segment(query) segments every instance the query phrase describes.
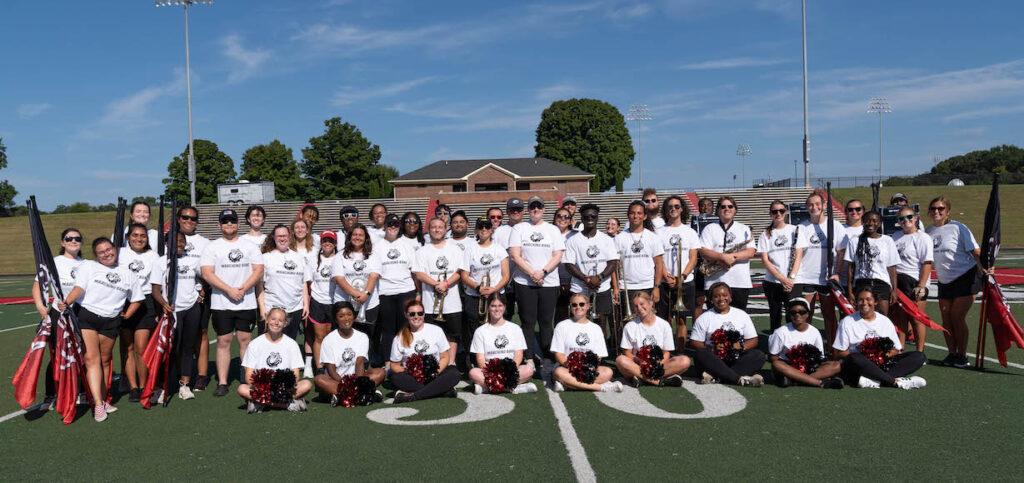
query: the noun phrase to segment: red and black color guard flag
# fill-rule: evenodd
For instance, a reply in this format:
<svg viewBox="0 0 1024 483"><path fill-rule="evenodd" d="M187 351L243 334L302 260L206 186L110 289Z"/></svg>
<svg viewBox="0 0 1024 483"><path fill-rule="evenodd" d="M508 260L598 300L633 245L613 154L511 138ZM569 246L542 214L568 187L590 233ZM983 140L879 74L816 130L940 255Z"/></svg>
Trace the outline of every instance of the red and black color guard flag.
<svg viewBox="0 0 1024 483"><path fill-rule="evenodd" d="M1007 364L1005 352L1015 344L1024 350L1024 331L1015 319L1004 296L993 275L985 275L982 299L982 329L986 319L991 326L1000 364L1005 367ZM993 267L1000 248L1001 238L1001 224L999 192L999 175L995 174L989 201L986 210L980 258L981 264L986 269ZM985 348L982 342L979 352L979 363ZM979 340L983 342L984 332L980 331Z"/></svg>
<svg viewBox="0 0 1024 483"><path fill-rule="evenodd" d="M166 406L170 396L167 391L170 365L177 322L175 313L165 314L162 308L158 308L161 314L157 326L144 351L142 358L148 372L141 399L142 406L149 409L151 405L150 400L159 377L163 377L164 406ZM178 265L177 238L178 227L176 221L176 207L171 212L171 222L166 238L167 242L165 252L167 260L166 276L162 283L164 297L169 304L174 305L177 286ZM175 199L171 198L171 206L175 206Z"/></svg>
<svg viewBox="0 0 1024 483"><path fill-rule="evenodd" d="M916 303L900 290L897 290L897 302L899 306L909 317L918 322L921 322L929 328L935 330L940 330L949 333L945 328L935 322L918 307Z"/></svg>

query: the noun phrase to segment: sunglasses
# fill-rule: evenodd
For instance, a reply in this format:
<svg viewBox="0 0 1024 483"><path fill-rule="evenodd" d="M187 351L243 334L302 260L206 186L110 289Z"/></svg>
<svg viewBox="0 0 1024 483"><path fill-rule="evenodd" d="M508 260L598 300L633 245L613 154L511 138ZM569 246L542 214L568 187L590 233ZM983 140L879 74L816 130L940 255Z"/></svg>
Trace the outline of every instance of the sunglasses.
<svg viewBox="0 0 1024 483"><path fill-rule="evenodd" d="M945 210L947 208L943 206L931 206L927 209L930 211L935 211L940 212Z"/></svg>
<svg viewBox="0 0 1024 483"><path fill-rule="evenodd" d="M899 222L908 221L912 221L914 217L914 215L904 215L906 216L901 216L897 217L897 221Z"/></svg>
<svg viewBox="0 0 1024 483"><path fill-rule="evenodd" d="M186 221L190 221L197 222L198 220L198 216L180 215L179 214L179 218Z"/></svg>
<svg viewBox="0 0 1024 483"><path fill-rule="evenodd" d="M446 211L437 211L436 213L435 211L435 216L446 216L450 215L450 212Z"/></svg>
<svg viewBox="0 0 1024 483"><path fill-rule="evenodd" d="M236 218L223 218L219 220L220 224L238 224L238 219Z"/></svg>
<svg viewBox="0 0 1024 483"><path fill-rule="evenodd" d="M509 213L515 213L522 212L524 209L521 207L513 207L515 208L510 208L508 209Z"/></svg>
<svg viewBox="0 0 1024 483"><path fill-rule="evenodd" d="M583 307L584 307L588 304L585 302L578 302L574 303L571 303L570 306L574 308Z"/></svg>
<svg viewBox="0 0 1024 483"><path fill-rule="evenodd" d="M77 242L81 243L83 241L83 237L79 236L65 236L62 240L69 243L72 242Z"/></svg>
<svg viewBox="0 0 1024 483"><path fill-rule="evenodd" d="M806 310L791 310L790 313L796 315L807 315L809 312Z"/></svg>
<svg viewBox="0 0 1024 483"><path fill-rule="evenodd" d="M583 214L582 217L584 219L597 219L599 215L597 214Z"/></svg>
<svg viewBox="0 0 1024 483"><path fill-rule="evenodd" d="M863 206L858 206L860 207L850 207L846 208L846 211L849 212L861 212L864 210Z"/></svg>
<svg viewBox="0 0 1024 483"><path fill-rule="evenodd" d="M530 210L540 210L544 209L544 206L541 204L531 204L529 207Z"/></svg>
<svg viewBox="0 0 1024 483"><path fill-rule="evenodd" d="M408 219L404 220L405 225L406 224L411 224L409 225L415 224L419 224L420 222L414 219Z"/></svg>
<svg viewBox="0 0 1024 483"><path fill-rule="evenodd" d="M346 219L353 218L357 218L358 216L358 214L352 213L343 213L345 214L341 214L341 218Z"/></svg>
<svg viewBox="0 0 1024 483"><path fill-rule="evenodd" d="M733 205L721 205L720 204L719 209L735 209L735 206Z"/></svg>
<svg viewBox="0 0 1024 483"><path fill-rule="evenodd" d="M669 210L673 210L682 209L682 205L680 204L669 204L667 206Z"/></svg>
<svg viewBox="0 0 1024 483"><path fill-rule="evenodd" d="M658 200L656 199L644 199L643 202L647 204L650 204L657 203Z"/></svg>
<svg viewBox="0 0 1024 483"><path fill-rule="evenodd" d="M387 223L385 226L386 228L389 227L400 227L401 223L400 223L396 221L396 222Z"/></svg>
<svg viewBox="0 0 1024 483"><path fill-rule="evenodd" d="M493 215L488 217L490 218L488 219L497 220L502 220L504 216L500 215Z"/></svg>
<svg viewBox="0 0 1024 483"><path fill-rule="evenodd" d="M410 311L412 312L407 312L406 316L413 317L420 317L425 315L425 311Z"/></svg>
<svg viewBox="0 0 1024 483"><path fill-rule="evenodd" d="M569 215L563 214L559 214L555 216L556 219L563 220L567 220L571 218Z"/></svg>
<svg viewBox="0 0 1024 483"><path fill-rule="evenodd" d="M769 212L773 215L778 215L785 214L787 210L785 209L774 209Z"/></svg>

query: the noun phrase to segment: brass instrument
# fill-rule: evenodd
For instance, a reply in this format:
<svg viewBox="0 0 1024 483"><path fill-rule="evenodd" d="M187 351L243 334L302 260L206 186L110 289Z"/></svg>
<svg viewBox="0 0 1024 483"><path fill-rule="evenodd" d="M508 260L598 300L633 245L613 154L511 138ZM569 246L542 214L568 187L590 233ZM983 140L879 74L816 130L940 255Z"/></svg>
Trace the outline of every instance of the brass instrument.
<svg viewBox="0 0 1024 483"><path fill-rule="evenodd" d="M596 307L597 301L597 289L591 289L589 298L588 302L590 307L588 314L588 318L592 321L596 321L598 318ZM592 268L592 272L589 276L594 276L598 275L596 263Z"/></svg>
<svg viewBox="0 0 1024 483"><path fill-rule="evenodd" d="M488 314L486 297L479 291L479 287L490 287L490 278L489 271L483 275L483 276L477 290L480 297L478 309L478 314L481 319L481 323L486 323Z"/></svg>
<svg viewBox="0 0 1024 483"><path fill-rule="evenodd" d="M677 251L676 278L677 278L675 292L676 300L674 306L674 310L679 317L687 311L683 297L683 286L685 277L683 276L682 253L682 243L681 239L676 241L675 246Z"/></svg>
<svg viewBox="0 0 1024 483"><path fill-rule="evenodd" d="M433 320L438 323L444 323L446 320L443 313L445 296L442 296L434 289L434 299L433 310L436 315ZM438 277L437 282L444 282L447 278L447 272L445 269Z"/></svg>
<svg viewBox="0 0 1024 483"><path fill-rule="evenodd" d="M623 323L630 321L633 317L631 311L631 303L628 291L628 285L625 278L624 269L624 258L620 252L619 255L619 261L617 269L618 271L618 279L622 285L621 288L625 297L624 316L622 319Z"/></svg>
<svg viewBox="0 0 1024 483"><path fill-rule="evenodd" d="M355 322L361 324L366 323L366 306L369 302L369 297L365 303L359 303L355 298L351 298L351 302L356 313ZM365 291L367 283L365 278L354 279L350 286L359 291Z"/></svg>
<svg viewBox="0 0 1024 483"><path fill-rule="evenodd" d="M730 268L719 262L715 262L705 259L704 259L700 267L701 272L707 277L711 277L721 271ZM750 238L722 252L728 255L742 250L754 239Z"/></svg>

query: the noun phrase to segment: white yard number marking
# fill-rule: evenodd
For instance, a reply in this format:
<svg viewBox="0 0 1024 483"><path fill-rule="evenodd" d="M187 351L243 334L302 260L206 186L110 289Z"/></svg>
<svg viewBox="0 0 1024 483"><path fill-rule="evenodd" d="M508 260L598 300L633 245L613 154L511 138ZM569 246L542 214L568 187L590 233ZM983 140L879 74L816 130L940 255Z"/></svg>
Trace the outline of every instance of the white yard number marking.
<svg viewBox="0 0 1024 483"><path fill-rule="evenodd" d="M417 409L410 407L395 407L374 410L367 413L366 417L375 422L383 424L405 426L444 425L477 422L497 418L511 412L515 407L515 403L505 397L490 395L472 395L459 391L458 398L467 404L466 410L461 414L447 418L431 420L413 420L409 421L401 419L420 413Z"/></svg>
<svg viewBox="0 0 1024 483"><path fill-rule="evenodd" d="M747 401L742 395L733 389L720 384L704 385L699 385L691 381L684 381L683 387L697 398L704 408L701 412L693 414L680 414L666 411L655 406L642 397L637 389L630 387L624 387L622 393L594 393L598 400L610 407L626 413L642 416L666 419L690 419L724 417L739 412L746 407Z"/></svg>

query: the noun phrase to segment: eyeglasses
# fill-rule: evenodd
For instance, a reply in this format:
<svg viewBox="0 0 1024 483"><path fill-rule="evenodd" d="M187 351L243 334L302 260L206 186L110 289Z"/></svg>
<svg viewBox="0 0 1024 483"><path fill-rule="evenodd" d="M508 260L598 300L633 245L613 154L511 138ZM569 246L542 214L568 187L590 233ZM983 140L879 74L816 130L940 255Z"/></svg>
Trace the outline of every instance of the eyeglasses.
<svg viewBox="0 0 1024 483"><path fill-rule="evenodd" d="M190 221L197 222L198 220L198 216L180 215L179 214L179 218L186 221Z"/></svg>
<svg viewBox="0 0 1024 483"><path fill-rule="evenodd" d="M500 215L492 215L487 218L494 220L502 220L504 216Z"/></svg>
<svg viewBox="0 0 1024 483"><path fill-rule="evenodd" d="M341 218L346 219L353 218L357 218L358 216L358 214L354 213L343 213L342 215L341 213Z"/></svg>
<svg viewBox="0 0 1024 483"><path fill-rule="evenodd" d="M861 212L865 209L864 208L863 206L859 206L855 207L847 207L846 210L848 212Z"/></svg>
<svg viewBox="0 0 1024 483"><path fill-rule="evenodd" d="M719 205L718 209L735 209L735 206L733 205Z"/></svg>
<svg viewBox="0 0 1024 483"><path fill-rule="evenodd" d="M563 220L567 220L571 218L570 215L564 214L557 214L555 217L555 219Z"/></svg>
<svg viewBox="0 0 1024 483"><path fill-rule="evenodd" d="M792 310L788 312L795 315L801 315L799 316L807 315L809 312L806 310Z"/></svg>
<svg viewBox="0 0 1024 483"><path fill-rule="evenodd" d="M774 209L769 212L773 215L778 215L785 214L787 210L785 209Z"/></svg>
<svg viewBox="0 0 1024 483"><path fill-rule="evenodd" d="M584 219L596 219L600 216L597 214L583 214L582 217Z"/></svg>
<svg viewBox="0 0 1024 483"><path fill-rule="evenodd" d="M927 209L931 212L932 211L941 212L945 210L947 208L943 206L931 206Z"/></svg>
<svg viewBox="0 0 1024 483"><path fill-rule="evenodd" d="M441 210L443 211L437 211L435 212L435 216L446 216L450 215L450 213L449 211L445 211Z"/></svg>
<svg viewBox="0 0 1024 483"><path fill-rule="evenodd" d="M669 210L675 210L682 209L682 205L680 204L669 204L667 206Z"/></svg>
<svg viewBox="0 0 1024 483"><path fill-rule="evenodd" d="M899 222L908 221L912 221L914 216L915 215L904 215L906 216L901 216L897 217L897 221Z"/></svg>
<svg viewBox="0 0 1024 483"><path fill-rule="evenodd" d="M65 236L62 240L69 243L73 242L77 242L81 243L83 241L83 237L81 236Z"/></svg>
<svg viewBox="0 0 1024 483"><path fill-rule="evenodd" d="M647 204L650 204L657 203L658 200L655 198L653 199L644 199L643 202Z"/></svg>
<svg viewBox="0 0 1024 483"><path fill-rule="evenodd" d="M410 311L412 312L407 312L406 316L413 317L420 317L425 315L425 311Z"/></svg>
<svg viewBox="0 0 1024 483"><path fill-rule="evenodd" d="M571 303L570 306L574 308L583 307L584 307L588 304L585 302L574 302L576 303Z"/></svg>
<svg viewBox="0 0 1024 483"><path fill-rule="evenodd" d="M415 225L413 224L417 224L421 223L417 220L413 219L408 219L404 220L405 225L406 224Z"/></svg>

